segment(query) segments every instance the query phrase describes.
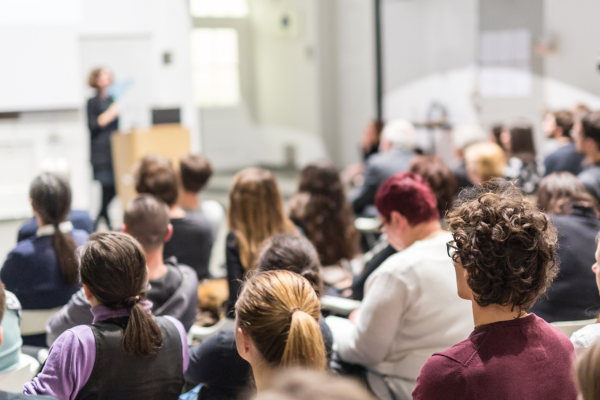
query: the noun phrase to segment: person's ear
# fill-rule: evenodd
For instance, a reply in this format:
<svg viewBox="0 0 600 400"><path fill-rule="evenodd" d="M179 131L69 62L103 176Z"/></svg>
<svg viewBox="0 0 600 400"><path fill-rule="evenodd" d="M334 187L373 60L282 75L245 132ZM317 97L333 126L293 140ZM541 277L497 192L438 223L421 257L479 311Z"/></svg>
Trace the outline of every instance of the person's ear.
<svg viewBox="0 0 600 400"><path fill-rule="evenodd" d="M86 284L82 284L84 291L86 299L91 303L91 302L94 297L89 288Z"/></svg>
<svg viewBox="0 0 600 400"><path fill-rule="evenodd" d="M401 214L397 211L393 211L390 215L390 219L391 225L392 226L394 230L401 230L405 227L407 223L407 219Z"/></svg>
<svg viewBox="0 0 600 400"><path fill-rule="evenodd" d="M563 128L559 126L556 126L555 131L555 133L556 137L560 137L565 136L564 133Z"/></svg>
<svg viewBox="0 0 600 400"><path fill-rule="evenodd" d="M124 224L122 224L121 228L121 232L124 233L129 234L129 231L126 225Z"/></svg>
<svg viewBox="0 0 600 400"><path fill-rule="evenodd" d="M236 327L235 333L236 341L236 346L240 357L249 362L250 361L253 345L253 344L248 334L240 327Z"/></svg>
<svg viewBox="0 0 600 400"><path fill-rule="evenodd" d="M3 342L3 329L4 328L0 327L0 346Z"/></svg>
<svg viewBox="0 0 600 400"><path fill-rule="evenodd" d="M164 241L165 243L169 241L172 237L173 232L173 228L172 224L169 223L168 225L167 234L165 236Z"/></svg>

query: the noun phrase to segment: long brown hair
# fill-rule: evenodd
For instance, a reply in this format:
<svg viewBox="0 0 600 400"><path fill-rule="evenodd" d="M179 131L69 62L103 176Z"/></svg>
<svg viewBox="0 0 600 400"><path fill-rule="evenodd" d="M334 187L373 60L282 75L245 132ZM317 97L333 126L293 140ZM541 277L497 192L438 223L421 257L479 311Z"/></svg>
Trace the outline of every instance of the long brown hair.
<svg viewBox="0 0 600 400"><path fill-rule="evenodd" d="M596 340L585 352L583 355L574 366L575 378L576 383L583 400L600 400L600 341Z"/></svg>
<svg viewBox="0 0 600 400"><path fill-rule="evenodd" d="M163 338L161 331L151 316L145 310L139 302L146 299L145 293L148 283L146 260L141 246L134 238L126 234L125 233L96 233L91 235L88 242L80 248L80 266L82 283L86 285L95 298L103 305L114 310L125 308L130 309L130 316L123 337L123 347L127 353L143 356L155 354L161 346Z"/></svg>
<svg viewBox="0 0 600 400"><path fill-rule="evenodd" d="M416 156L410 164L409 171L415 173L425 179L435 195L437 202L437 206L440 217L444 217L451 206L458 189L458 182L454 175L439 157L435 156Z"/></svg>
<svg viewBox="0 0 600 400"><path fill-rule="evenodd" d="M331 265L339 263L343 259L352 259L359 251L359 234L354 225L354 213L344 193L344 189L338 171L334 165L327 161L312 162L301 171L298 190L298 194L303 197L292 210L292 217L301 222L307 237L313 244L317 250L322 265Z"/></svg>
<svg viewBox="0 0 600 400"><path fill-rule="evenodd" d="M229 229L234 231L239 248L242 265L248 270L253 268L257 254L263 241L274 234L281 233L297 233L294 225L284 213L283 201L277 184L271 172L263 169L253 168L246 168L235 175L229 195L230 204L228 212L228 219Z"/></svg>
<svg viewBox="0 0 600 400"><path fill-rule="evenodd" d="M292 366L322 370L326 368L326 352L318 321L320 314L320 302L310 282L295 273L280 270L261 273L249 278L244 285L235 307L236 311L236 325L247 333L265 360L273 366L292 367Z"/></svg>
<svg viewBox="0 0 600 400"><path fill-rule="evenodd" d="M538 207L544 212L557 215L572 215L575 207L593 210L592 211L600 218L600 210L597 201L589 193L583 184L572 174L568 172L560 172L551 174L542 179L536 193L538 200Z"/></svg>
<svg viewBox="0 0 600 400"><path fill-rule="evenodd" d="M62 232L59 228L59 224L68 220L71 202L71 190L69 185L66 180L55 174L49 173L42 173L33 180L30 189L30 198L32 202L32 207L39 216L44 224L51 224L54 228L54 249L62 275L69 285L76 285L79 280L79 271L75 255L75 251L77 246L70 234Z"/></svg>

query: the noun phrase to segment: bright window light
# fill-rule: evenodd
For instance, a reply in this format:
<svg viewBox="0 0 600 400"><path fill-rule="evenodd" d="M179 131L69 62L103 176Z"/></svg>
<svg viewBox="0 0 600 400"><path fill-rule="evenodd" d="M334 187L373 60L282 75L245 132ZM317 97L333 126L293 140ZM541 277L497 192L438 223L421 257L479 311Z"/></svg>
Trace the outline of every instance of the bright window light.
<svg viewBox="0 0 600 400"><path fill-rule="evenodd" d="M237 30L230 28L197 28L192 31L191 43L192 49L192 59L194 94L197 107L231 106L238 104L240 100L239 62L238 53L238 41Z"/></svg>
<svg viewBox="0 0 600 400"><path fill-rule="evenodd" d="M247 0L190 0L190 10L192 17L217 18L242 18L247 16L249 12Z"/></svg>

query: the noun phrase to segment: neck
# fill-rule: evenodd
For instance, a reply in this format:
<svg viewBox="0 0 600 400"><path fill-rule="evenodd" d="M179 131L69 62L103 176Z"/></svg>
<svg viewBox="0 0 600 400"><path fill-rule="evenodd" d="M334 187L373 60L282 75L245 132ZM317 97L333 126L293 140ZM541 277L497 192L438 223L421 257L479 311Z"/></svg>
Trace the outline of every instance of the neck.
<svg viewBox="0 0 600 400"><path fill-rule="evenodd" d="M486 307L482 307L477 304L475 300L472 300L473 316L475 326L490 324L495 322L508 321L523 317L528 315L525 311L521 311L515 307L515 309L511 310L512 306L491 305Z"/></svg>
<svg viewBox="0 0 600 400"><path fill-rule="evenodd" d="M252 365L252 369L256 385L257 392L260 393L265 390L270 386L270 382L272 379L273 369L265 363L262 362L257 365Z"/></svg>
<svg viewBox="0 0 600 400"><path fill-rule="evenodd" d="M107 96L107 88L102 88L104 89L98 89L97 91L97 95L102 98L106 98Z"/></svg>
<svg viewBox="0 0 600 400"><path fill-rule="evenodd" d="M557 136L556 139L557 144L562 147L565 146L569 145L571 142L571 140L567 137L561 136Z"/></svg>
<svg viewBox="0 0 600 400"><path fill-rule="evenodd" d="M438 220L433 220L426 222L422 223L411 228L409 232L407 232L407 237L404 241L405 247L406 249L417 241L425 240L434 238L447 231L442 230L441 226Z"/></svg>
<svg viewBox="0 0 600 400"><path fill-rule="evenodd" d="M180 190L178 200L178 205L184 209L189 210L196 210L200 208L200 199L198 194L193 192L189 192L184 190Z"/></svg>
<svg viewBox="0 0 600 400"><path fill-rule="evenodd" d="M163 259L163 247L162 244L159 248L151 251L145 251L146 263L147 261L148 277L150 279L157 279L162 277L167 273L168 269L164 264Z"/></svg>
<svg viewBox="0 0 600 400"><path fill-rule="evenodd" d="M169 207L169 217L172 219L184 218L186 214L182 207L178 204Z"/></svg>
<svg viewBox="0 0 600 400"><path fill-rule="evenodd" d="M593 153L591 150L590 154L588 154L587 153L586 158L589 164L595 165L600 163L600 151L595 151L594 149Z"/></svg>

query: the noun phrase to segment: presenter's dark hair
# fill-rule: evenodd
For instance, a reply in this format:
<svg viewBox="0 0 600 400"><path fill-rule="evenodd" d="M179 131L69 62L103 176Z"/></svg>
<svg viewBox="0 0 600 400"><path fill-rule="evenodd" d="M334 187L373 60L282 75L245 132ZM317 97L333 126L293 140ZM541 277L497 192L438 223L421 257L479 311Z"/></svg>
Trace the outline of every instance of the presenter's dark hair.
<svg viewBox="0 0 600 400"><path fill-rule="evenodd" d="M145 256L140 244L129 234L109 232L111 233L95 233L91 235L87 243L82 246L79 252L80 267L82 283L86 285L95 298L103 305L114 310L126 308L130 310L130 316L123 338L123 346L127 354L134 354L142 356L155 354L161 346L163 338L160 329L151 316L145 310L139 302L146 299L145 291L148 285L148 280Z"/></svg>
<svg viewBox="0 0 600 400"><path fill-rule="evenodd" d="M67 181L55 174L49 173L42 173L35 178L32 183L30 189L30 197L33 209L40 217L43 223L52 225L55 231L53 244L60 269L64 278L69 285L74 285L78 283L79 278L79 274L75 252L77 246L70 234L61 232L59 228L60 223L67 221L69 215L71 202L71 190Z"/></svg>

